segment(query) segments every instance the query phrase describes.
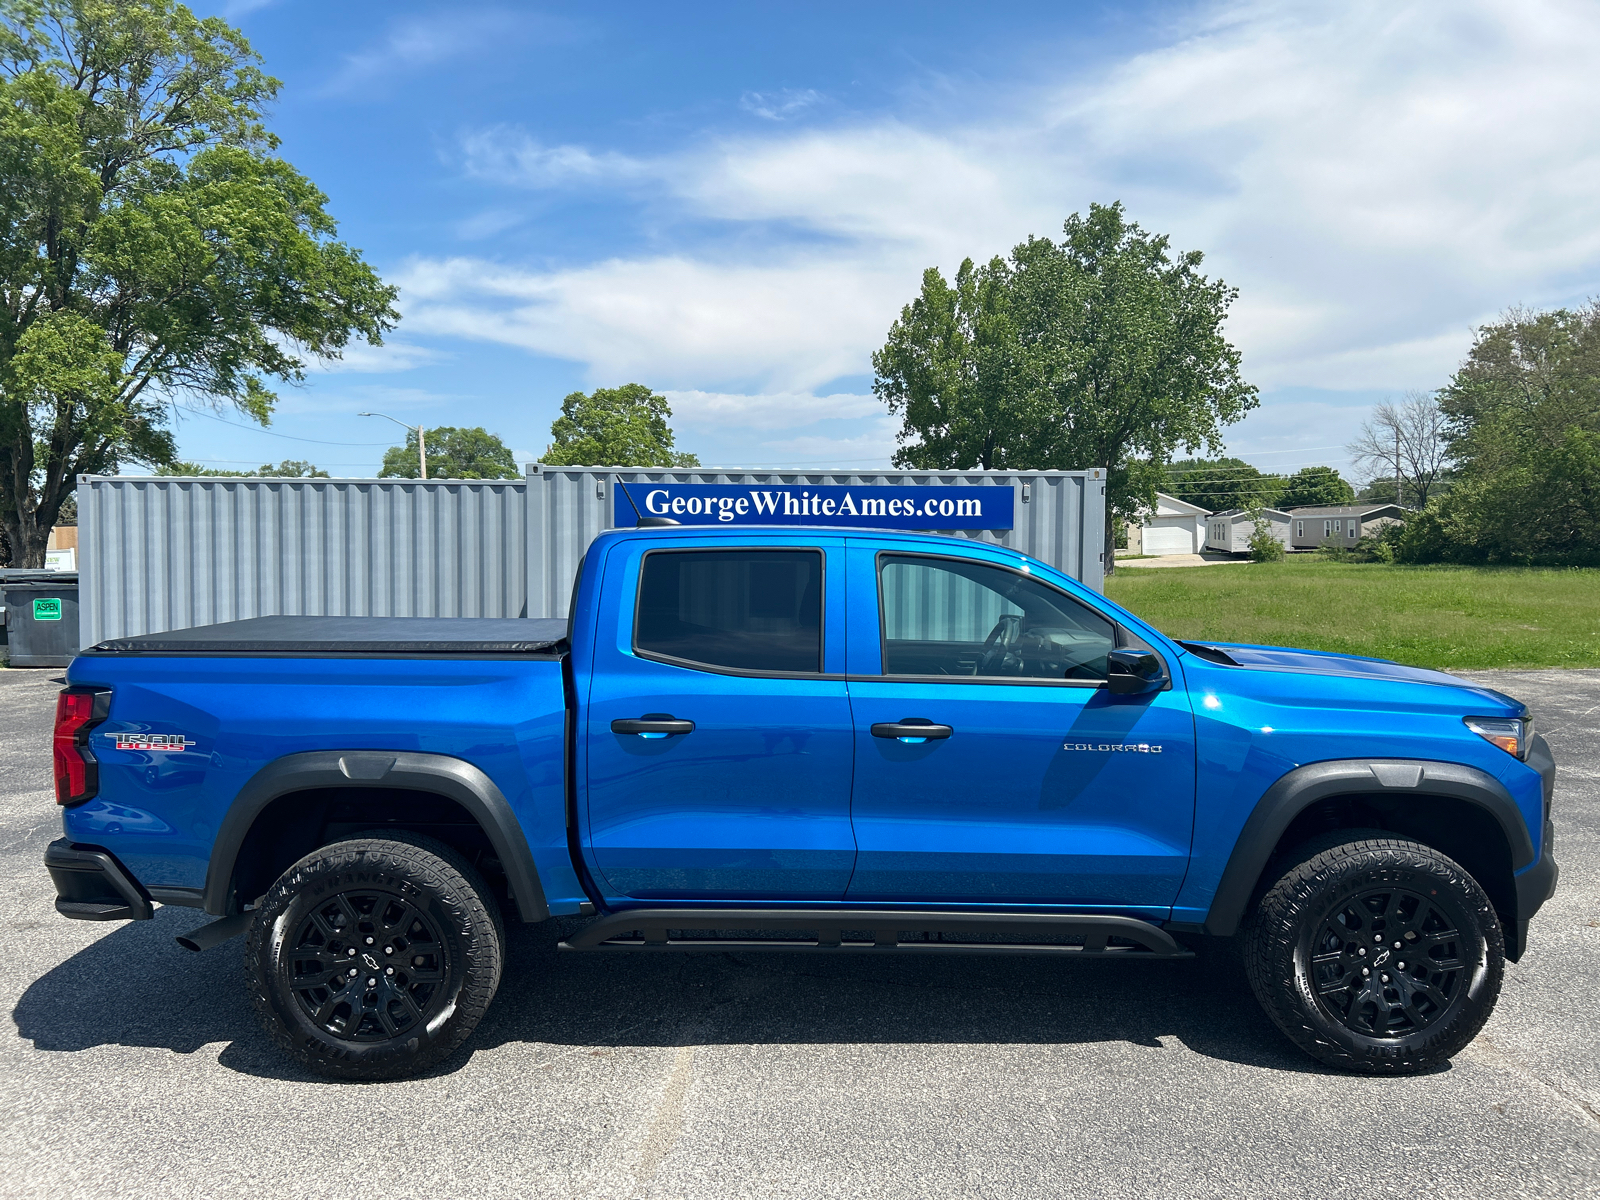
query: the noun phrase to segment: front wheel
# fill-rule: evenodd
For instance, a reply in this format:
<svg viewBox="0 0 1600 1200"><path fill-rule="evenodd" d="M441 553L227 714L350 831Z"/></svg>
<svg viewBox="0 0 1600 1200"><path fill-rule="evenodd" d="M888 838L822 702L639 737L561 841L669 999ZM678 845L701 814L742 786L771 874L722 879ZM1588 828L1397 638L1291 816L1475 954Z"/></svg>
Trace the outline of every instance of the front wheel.
<svg viewBox="0 0 1600 1200"><path fill-rule="evenodd" d="M1309 851L1266 892L1246 932L1245 963L1252 988L1269 1017L1303 1050L1329 1065L1369 1073L1413 1073L1445 1061L1465 1047L1484 1026L1498 996L1504 968L1503 931L1491 903L1474 878L1447 856L1419 843L1374 833Z"/></svg>
<svg viewBox="0 0 1600 1200"><path fill-rule="evenodd" d="M289 868L270 889L256 913L245 952L253 1004L269 1035L297 1061L319 1074L348 1079L385 1079L413 1075L439 1063L466 1040L488 1007L501 976L503 938L499 915L479 874L449 846L421 836L387 832L322 846Z"/></svg>

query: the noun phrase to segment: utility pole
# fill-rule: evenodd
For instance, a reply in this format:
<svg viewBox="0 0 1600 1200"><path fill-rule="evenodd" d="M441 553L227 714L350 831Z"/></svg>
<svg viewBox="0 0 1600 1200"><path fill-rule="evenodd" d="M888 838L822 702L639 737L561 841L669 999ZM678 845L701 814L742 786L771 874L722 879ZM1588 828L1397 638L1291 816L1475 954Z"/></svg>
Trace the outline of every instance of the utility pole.
<svg viewBox="0 0 1600 1200"><path fill-rule="evenodd" d="M420 478L425 481L428 477L427 472L427 463L425 443L425 427L419 424L415 429L418 437L420 469ZM382 417L402 426L409 432L414 428L405 423L387 414L373 412L362 412L357 415L365 417Z"/></svg>
<svg viewBox="0 0 1600 1200"><path fill-rule="evenodd" d="M1397 506L1403 506L1403 486L1401 468L1400 443L1400 431L1397 425L1395 432L1395 447L1396 483L1397 497L1396 502Z"/></svg>

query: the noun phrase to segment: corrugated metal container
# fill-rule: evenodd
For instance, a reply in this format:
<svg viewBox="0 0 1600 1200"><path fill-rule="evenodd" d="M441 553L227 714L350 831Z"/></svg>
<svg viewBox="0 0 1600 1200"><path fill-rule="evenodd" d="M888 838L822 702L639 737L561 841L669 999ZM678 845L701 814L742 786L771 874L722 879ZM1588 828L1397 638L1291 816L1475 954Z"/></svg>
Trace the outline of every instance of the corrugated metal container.
<svg viewBox="0 0 1600 1200"><path fill-rule="evenodd" d="M340 615L565 617L577 563L596 533L636 522L632 507L615 486L619 482L805 487L944 486L1013 488L1013 529L955 532L951 535L1011 546L1048 562L1097 589L1103 585L1104 472L765 472L533 467L523 481L79 477L81 643L266 615Z"/></svg>
<svg viewBox="0 0 1600 1200"><path fill-rule="evenodd" d="M529 595L543 616L565 616L574 573L581 555L593 537L604 529L635 524L636 515L630 503L616 492L615 483L809 487L942 486L1007 487L1014 489L1014 528L1001 531L956 531L947 535L1012 547L1057 567L1096 590L1103 590L1104 470L1033 472L742 472L738 471L596 468L530 467L529 542Z"/></svg>
<svg viewBox="0 0 1600 1200"><path fill-rule="evenodd" d="M523 481L462 481L81 477L79 484L81 643L268 615L525 616L525 486Z"/></svg>

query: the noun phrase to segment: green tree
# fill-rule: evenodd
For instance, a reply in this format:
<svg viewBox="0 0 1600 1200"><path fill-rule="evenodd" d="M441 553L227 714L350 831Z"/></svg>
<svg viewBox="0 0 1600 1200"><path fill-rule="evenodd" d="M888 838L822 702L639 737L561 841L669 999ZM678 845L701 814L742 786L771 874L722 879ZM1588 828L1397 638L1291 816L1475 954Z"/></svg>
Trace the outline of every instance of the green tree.
<svg viewBox="0 0 1600 1200"><path fill-rule="evenodd" d="M935 268L924 273L921 292L902 312L874 359L874 391L902 421L896 465L923 469L1109 469L1105 545L1111 546L1114 523L1152 508L1164 465L1179 447L1219 450L1221 426L1241 418L1258 403L1256 390L1240 375L1240 355L1220 330L1237 291L1200 274L1201 253L1170 254L1168 240L1129 222L1119 202L1068 218L1060 243L1034 237L981 267L964 261L951 287Z"/></svg>
<svg viewBox="0 0 1600 1200"><path fill-rule="evenodd" d="M1481 478L1519 461L1535 447L1554 448L1565 443L1572 428L1600 432L1600 301L1593 301L1577 311L1562 309L1545 312L1514 309L1498 322L1481 328L1467 357L1447 387L1439 393L1439 406L1448 424L1446 435L1450 453L1464 475Z"/></svg>
<svg viewBox="0 0 1600 1200"><path fill-rule="evenodd" d="M1158 489L1176 498L1215 512L1277 506L1284 482L1281 476L1267 474L1238 458L1222 457L1211 459L1186 459L1176 461L1166 466Z"/></svg>
<svg viewBox="0 0 1600 1200"><path fill-rule="evenodd" d="M541 460L550 465L693 467L701 465L695 455L677 451L669 423L672 413L665 397L640 384L631 383L614 389L597 389L591 394L572 392L563 400L561 416L551 426L553 440Z"/></svg>
<svg viewBox="0 0 1600 1200"><path fill-rule="evenodd" d="M208 468L192 462L179 460L160 465L155 472L157 476L168 477L283 478L330 478L329 473L306 461L300 460L285 460L278 464L264 464L255 471Z"/></svg>
<svg viewBox="0 0 1600 1200"><path fill-rule="evenodd" d="M522 474L511 452L497 436L480 427L463 428L443 426L426 430L428 478L433 479L501 479L520 478ZM417 432L411 429L404 447L393 447L386 451L379 478L420 478L420 457Z"/></svg>
<svg viewBox="0 0 1600 1200"><path fill-rule="evenodd" d="M1355 499L1354 489L1334 468L1326 466L1304 467L1288 477L1274 507L1282 509L1316 506L1336 506L1352 504Z"/></svg>
<svg viewBox="0 0 1600 1200"><path fill-rule="evenodd" d="M1249 542L1249 551L1252 561L1261 562L1273 562L1282 560L1286 554L1285 544L1274 534L1271 523L1262 511L1258 509L1252 513L1252 532Z"/></svg>
<svg viewBox="0 0 1600 1200"><path fill-rule="evenodd" d="M300 381L306 357L335 358L354 335L376 344L396 320L395 293L336 234L323 194L279 157L261 116L279 89L241 34L217 18L200 19L171 0L0 0L0 524L21 565L41 564L49 530L80 473L112 473L126 460L161 465L176 457L166 417L176 401L231 405L265 425L275 404L266 380Z"/></svg>
<svg viewBox="0 0 1600 1200"><path fill-rule="evenodd" d="M1448 447L1457 465L1450 490L1409 521L1398 550L1402 561L1446 561L1552 565L1600 565L1600 301L1574 311L1562 309L1539 313L1515 308L1499 321L1480 329L1470 352L1438 399L1448 423Z"/></svg>

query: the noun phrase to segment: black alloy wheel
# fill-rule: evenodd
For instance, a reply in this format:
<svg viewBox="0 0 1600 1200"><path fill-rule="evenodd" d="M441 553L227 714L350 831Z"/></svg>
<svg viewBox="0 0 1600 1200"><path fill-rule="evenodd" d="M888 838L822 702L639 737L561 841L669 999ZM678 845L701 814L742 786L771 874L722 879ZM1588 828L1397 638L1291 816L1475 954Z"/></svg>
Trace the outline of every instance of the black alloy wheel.
<svg viewBox="0 0 1600 1200"><path fill-rule="evenodd" d="M1481 886L1459 864L1433 848L1379 831L1338 831L1303 847L1261 900L1245 927L1245 964L1252 990L1273 1022L1304 1051L1328 1065L1369 1073L1413 1073L1441 1064L1470 1043L1490 1016L1504 975L1504 940L1499 918Z"/></svg>
<svg viewBox="0 0 1600 1200"><path fill-rule="evenodd" d="M449 968L447 944L433 916L394 893L364 890L335 893L306 916L297 932L289 964L292 988L304 1012L317 1026L334 1037L361 1042L382 1042L426 1023L442 1010L448 993L444 986Z"/></svg>
<svg viewBox="0 0 1600 1200"><path fill-rule="evenodd" d="M464 1043L487 1009L502 975L503 927L499 910L481 876L456 850L433 839L401 831L386 830L321 847L290 867L262 899L251 924L245 959L253 1004L265 1028L282 1049L313 1072L342 1079L388 1079L418 1074L443 1060Z"/></svg>
<svg viewBox="0 0 1600 1200"><path fill-rule="evenodd" d="M1402 1036L1420 1031L1444 1015L1461 987L1466 966L1460 943L1460 919L1435 897L1427 897L1407 889L1392 886L1367 889L1336 904L1313 943L1310 961L1311 982L1320 1006L1354 1033L1377 1038Z"/></svg>

